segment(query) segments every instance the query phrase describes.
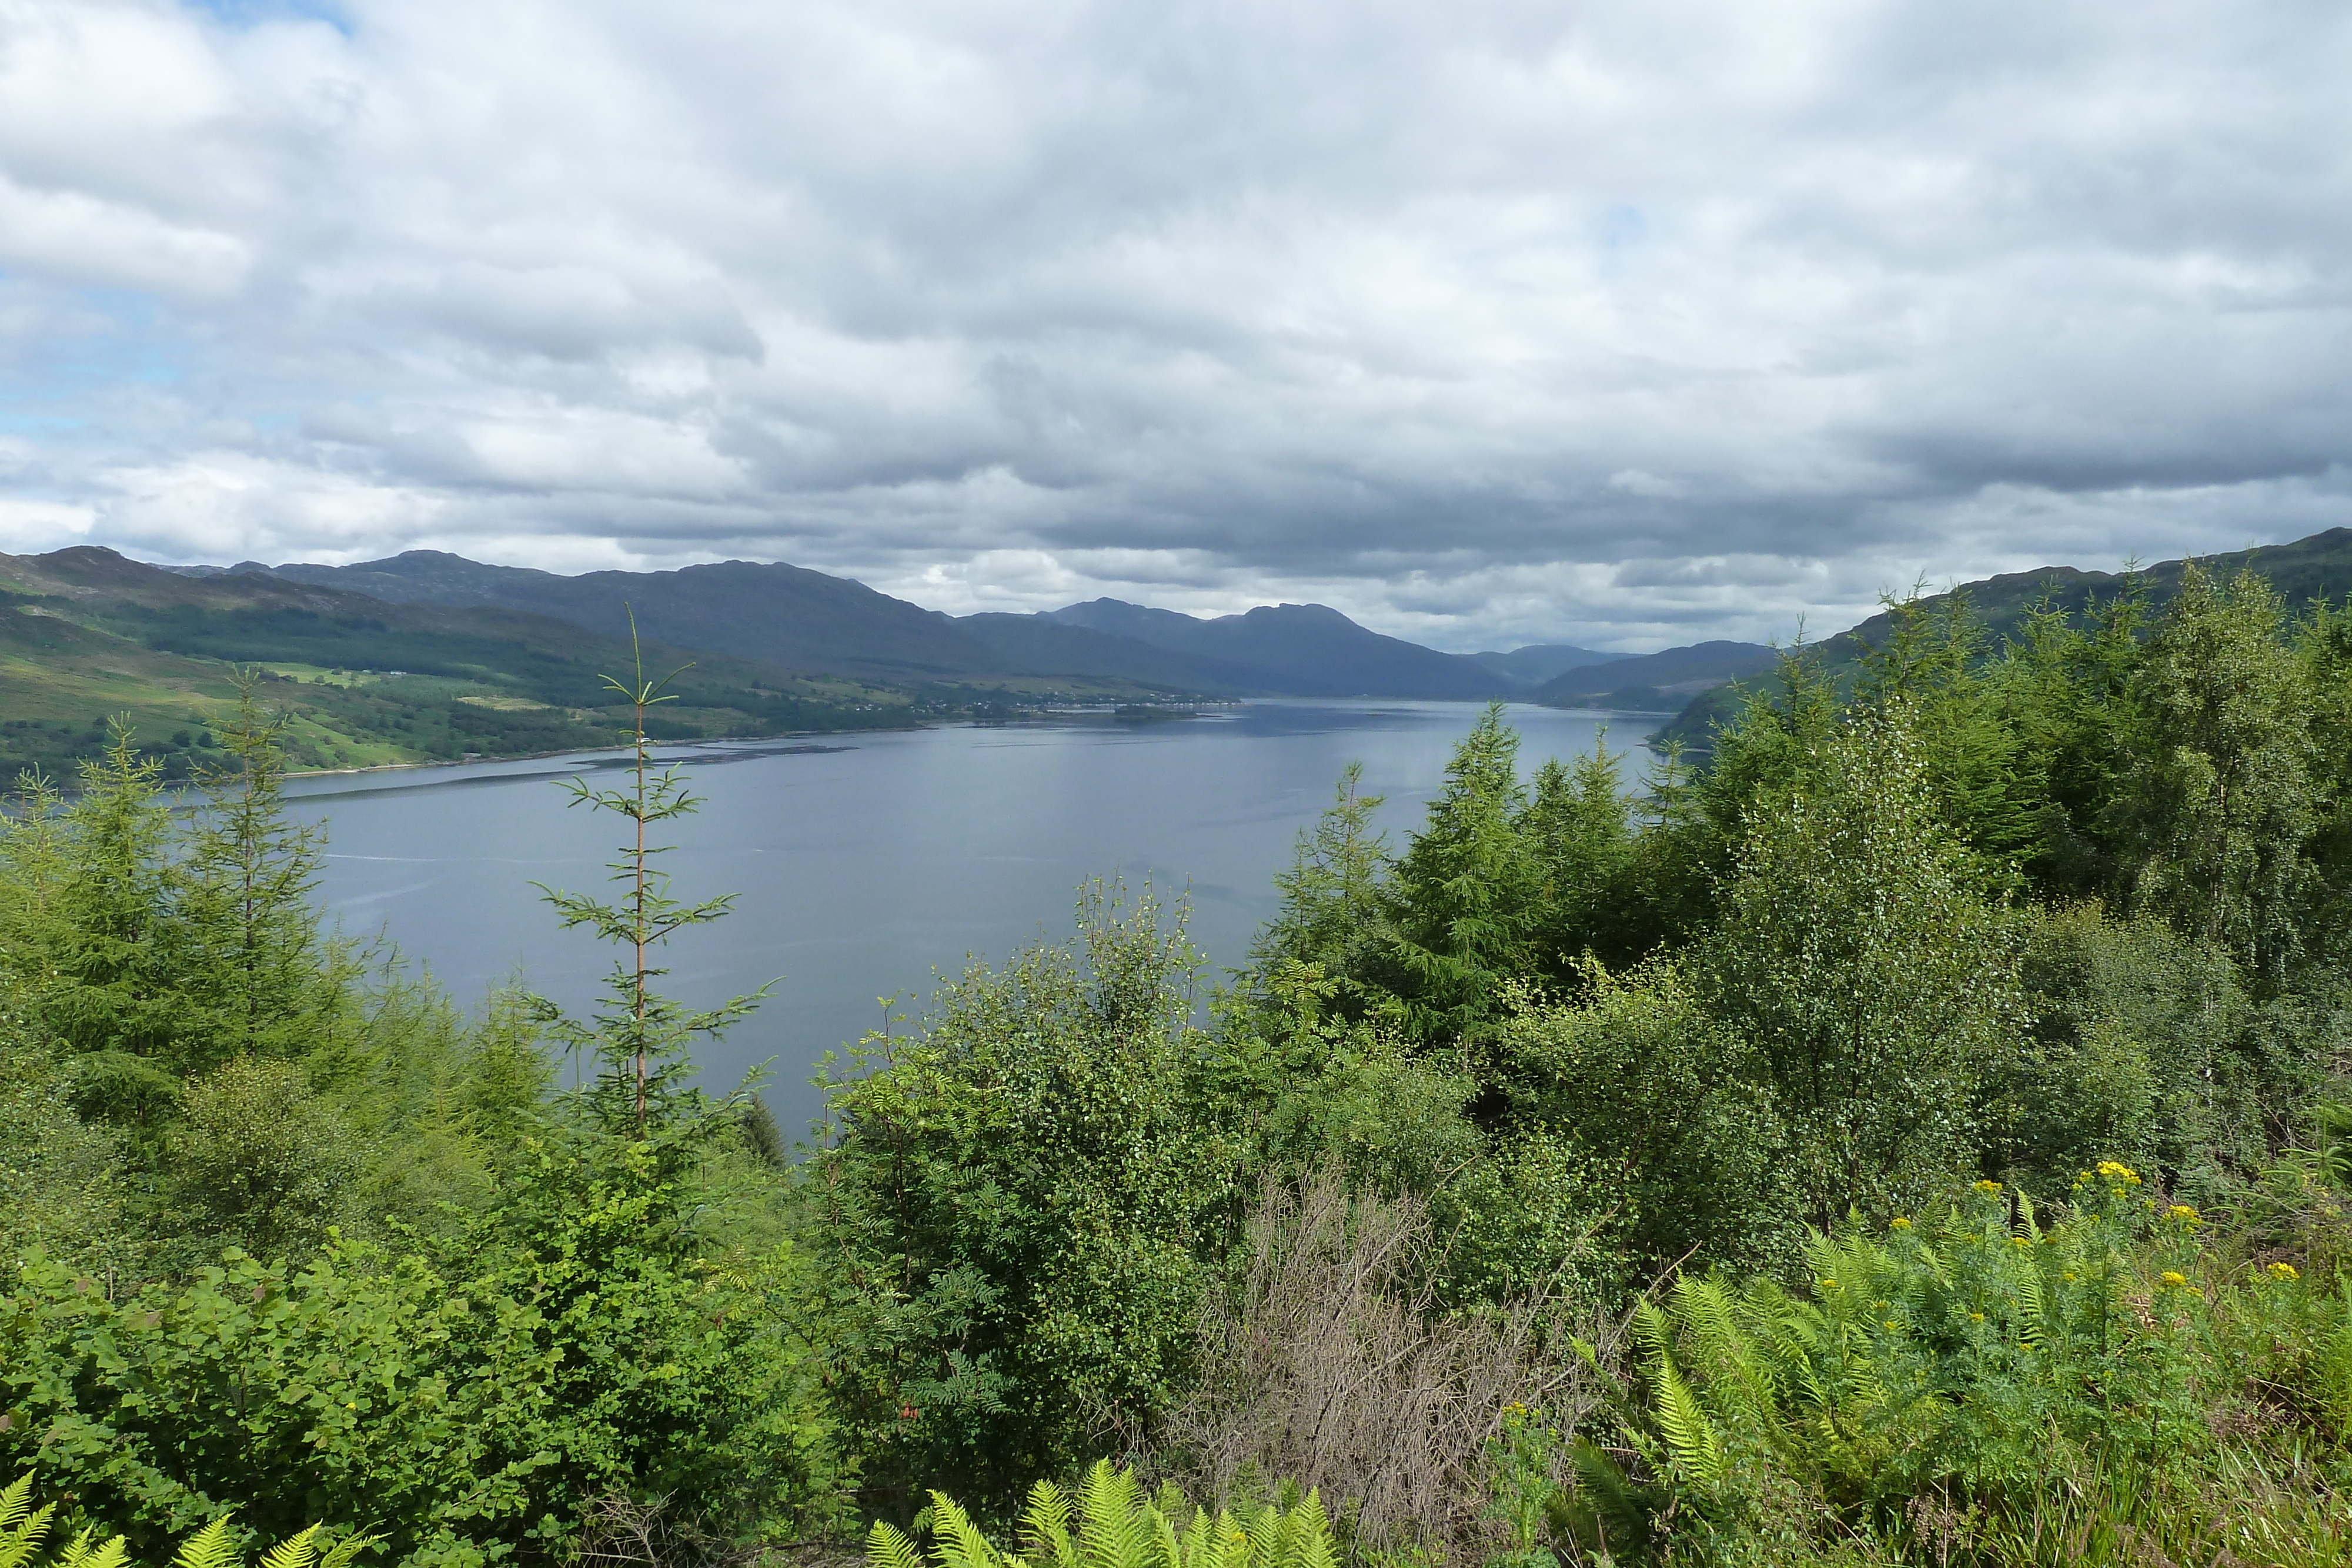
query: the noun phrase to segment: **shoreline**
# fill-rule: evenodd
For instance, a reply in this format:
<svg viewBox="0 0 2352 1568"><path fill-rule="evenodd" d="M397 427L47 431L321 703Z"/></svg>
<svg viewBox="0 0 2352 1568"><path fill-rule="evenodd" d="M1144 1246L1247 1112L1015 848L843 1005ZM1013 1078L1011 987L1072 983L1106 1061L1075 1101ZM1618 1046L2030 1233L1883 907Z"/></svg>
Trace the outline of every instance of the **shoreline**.
<svg viewBox="0 0 2352 1568"><path fill-rule="evenodd" d="M711 736L655 741L656 747L733 744L842 736L909 733L957 723L976 724L1019 723L1024 718L1045 718L1059 714L1109 713L1150 705L1126 703L1097 706L1072 706L1037 709L1010 719L934 718L902 724L867 726L853 729L804 729L757 735ZM564 748L531 753L479 755L460 758L436 758L352 767L289 770L283 776L289 780L358 776L370 773L604 755L631 749L627 742L611 746ZM1247 699L1203 699L1181 706L1196 713L1200 708L1235 706Z"/></svg>

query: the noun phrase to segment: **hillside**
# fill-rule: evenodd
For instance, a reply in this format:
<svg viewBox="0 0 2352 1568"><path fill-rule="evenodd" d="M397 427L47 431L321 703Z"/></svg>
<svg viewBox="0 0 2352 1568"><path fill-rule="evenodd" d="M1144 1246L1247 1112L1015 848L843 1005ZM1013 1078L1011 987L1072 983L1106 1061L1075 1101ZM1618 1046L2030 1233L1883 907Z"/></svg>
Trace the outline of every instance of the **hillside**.
<svg viewBox="0 0 2352 1568"><path fill-rule="evenodd" d="M1211 621L1107 600L1038 615L985 613L958 618L922 609L851 580L790 565L733 561L655 572L602 571L575 576L478 563L440 551L415 550L386 559L347 566L240 564L225 573L345 590L392 602L506 609L554 618L610 636L625 632L625 603L645 633L679 646L728 653L803 672L830 672L891 683L1000 684L1024 681L1101 683L1172 695L1355 695L1474 697L1507 695L1533 684L1523 675L1372 632L1325 606L1275 605ZM1584 650L1545 648L1495 656L1557 672L1561 658L1602 659Z"/></svg>
<svg viewBox="0 0 2352 1568"><path fill-rule="evenodd" d="M2234 552L2158 562L2137 572L2151 608L2160 607L2175 595L2185 568L2193 562L2218 572L2233 572L2242 567L2267 578L2292 607L2352 594L2352 528L2337 528L2294 541ZM1960 597L1995 646L2019 629L2028 607L2043 599L2074 618L2115 597L2126 581L2126 574L2055 566L1969 581L1919 601L1932 612ZM1650 737L1653 745L1678 744L1690 752L1705 752L1716 728L1735 715L1747 688L1726 686L1699 694L1670 723ZM1814 646L1811 653L1833 674L1847 674L1872 649L1882 646L1893 624L1889 614L1883 612Z"/></svg>
<svg viewBox="0 0 2352 1568"><path fill-rule="evenodd" d="M1508 652L1486 651L1469 655L1473 660L1516 685L1532 689L1570 671L1619 662L1628 655L1602 653L1566 644L1527 645Z"/></svg>
<svg viewBox="0 0 2352 1568"><path fill-rule="evenodd" d="M925 681L1004 674L1002 658L985 643L948 617L878 592L861 583L791 565L732 561L655 572L599 571L574 576L479 563L443 552L414 549L392 559L347 566L241 564L231 571L339 588L393 602L502 608L554 618L606 635L625 637L632 611L643 634L674 644L756 659L789 669L818 670L900 681Z"/></svg>
<svg viewBox="0 0 2352 1568"><path fill-rule="evenodd" d="M0 557L0 778L34 766L62 776L102 744L108 716L127 715L143 749L181 778L205 759L209 725L232 700L231 670L251 665L264 673L270 700L292 716L288 749L296 767L328 768L530 753L617 744L626 733L599 677L628 668L628 644L555 620L497 608L395 604L343 591L252 573L193 576L133 562L108 549L81 546L39 557ZM813 678L752 661L689 653L654 643L647 660L663 669L692 662L673 688L682 700L661 710L656 733L674 737L864 727L905 721L937 706L871 683Z"/></svg>
<svg viewBox="0 0 2352 1568"><path fill-rule="evenodd" d="M1217 660L1198 658L1123 637L1031 614L984 612L961 618L955 622L986 646L1003 667L1044 675L1097 679L1118 678L1171 689L1223 696L1266 695L1278 689L1265 673Z"/></svg>
<svg viewBox="0 0 2352 1568"><path fill-rule="evenodd" d="M1267 690L1299 695L1372 695L1433 698L1475 698L1511 695L1516 684L1469 656L1448 654L1368 631L1337 611L1319 605L1260 606L1244 613L1206 620L1103 598L1046 613L1053 621L1132 639L1171 652L1241 667L1255 674Z"/></svg>
<svg viewBox="0 0 2352 1568"><path fill-rule="evenodd" d="M1701 692L1769 670L1778 655L1765 645L1723 641L1712 641L1569 671L1552 679L1530 694L1529 700L1555 707L1608 707L1624 710L1664 710L1677 706Z"/></svg>

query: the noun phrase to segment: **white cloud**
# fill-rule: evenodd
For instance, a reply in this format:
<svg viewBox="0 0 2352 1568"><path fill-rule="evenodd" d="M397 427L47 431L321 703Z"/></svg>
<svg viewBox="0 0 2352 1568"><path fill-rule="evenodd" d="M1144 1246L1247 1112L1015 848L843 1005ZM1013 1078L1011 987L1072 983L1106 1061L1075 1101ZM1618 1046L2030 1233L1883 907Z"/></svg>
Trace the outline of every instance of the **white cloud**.
<svg viewBox="0 0 2352 1568"><path fill-rule="evenodd" d="M568 570L743 556L799 560L947 609L1037 607L1105 592L1208 612L1310 598L1445 646L1562 638L1621 646L1844 625L1884 588L2065 559L2086 566L2287 537L2352 519L2352 16L2321 4L2200 0L1943 13L1882 0L1607 4L1033 0L625 4L620 0L349 0L340 27L295 16L236 26L159 0L0 1L0 415L29 413L10 483L152 558L358 559L418 544ZM0 544L58 538L21 511L0 514Z"/></svg>

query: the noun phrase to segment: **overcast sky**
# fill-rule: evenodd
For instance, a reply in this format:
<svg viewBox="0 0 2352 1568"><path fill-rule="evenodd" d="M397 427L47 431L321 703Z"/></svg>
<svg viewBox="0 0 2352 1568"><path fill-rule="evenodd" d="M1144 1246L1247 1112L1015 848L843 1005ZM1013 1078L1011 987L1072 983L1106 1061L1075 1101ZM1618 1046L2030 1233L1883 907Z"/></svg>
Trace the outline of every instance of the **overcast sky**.
<svg viewBox="0 0 2352 1568"><path fill-rule="evenodd" d="M1624 650L1848 625L1882 589L2056 562L2098 567L2294 538L2352 521L2352 6L2326 3L1411 0L0 0L0 549L101 542L150 560L353 560L422 545L558 570L786 559L949 611L1045 608L1103 593L1202 612L1319 600L1383 630L1453 649L1561 640Z"/></svg>

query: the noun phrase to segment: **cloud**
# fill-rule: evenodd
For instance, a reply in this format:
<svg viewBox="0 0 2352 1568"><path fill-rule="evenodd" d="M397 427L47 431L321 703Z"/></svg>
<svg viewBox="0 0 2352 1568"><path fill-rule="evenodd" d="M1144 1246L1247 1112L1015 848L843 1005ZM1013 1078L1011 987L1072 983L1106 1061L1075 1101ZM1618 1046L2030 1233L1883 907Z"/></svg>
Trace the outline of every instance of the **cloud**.
<svg viewBox="0 0 2352 1568"><path fill-rule="evenodd" d="M359 559L419 544L564 570L741 557L794 559L948 610L1042 607L1104 592L1208 612L1309 598L1451 648L1558 639L1622 648L1845 625L1884 589L2063 559L2089 566L2285 538L2352 518L2352 16L2322 4L2163 0L2126 13L2084 3L1947 13L1879 0L1465 3L815 0L787 6L597 0L352 0L333 9L137 0L0 0L0 433L10 442L0 543L37 549L69 531L161 559Z"/></svg>

